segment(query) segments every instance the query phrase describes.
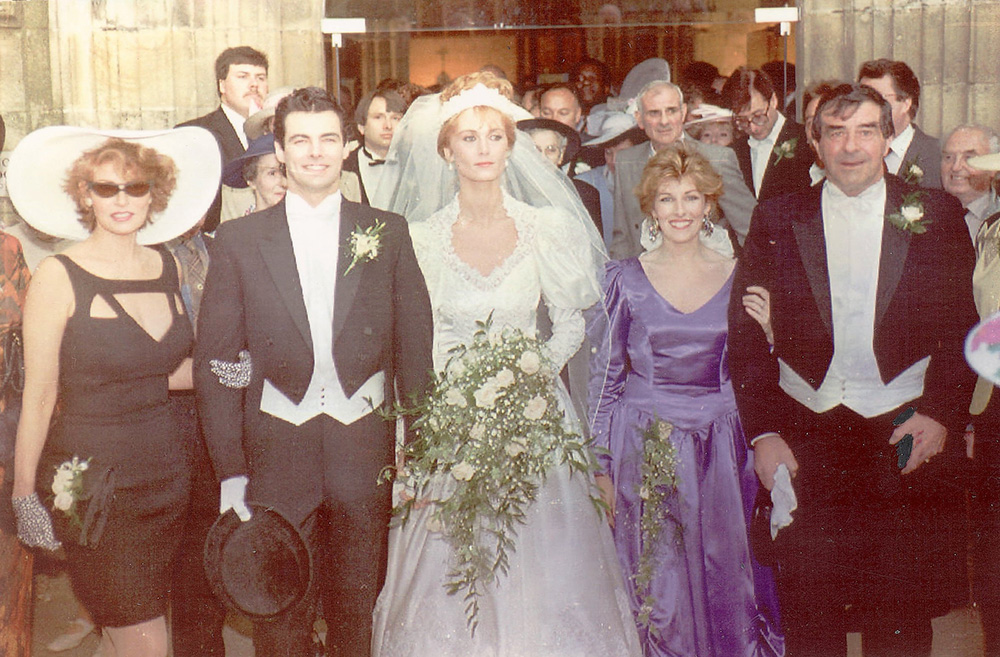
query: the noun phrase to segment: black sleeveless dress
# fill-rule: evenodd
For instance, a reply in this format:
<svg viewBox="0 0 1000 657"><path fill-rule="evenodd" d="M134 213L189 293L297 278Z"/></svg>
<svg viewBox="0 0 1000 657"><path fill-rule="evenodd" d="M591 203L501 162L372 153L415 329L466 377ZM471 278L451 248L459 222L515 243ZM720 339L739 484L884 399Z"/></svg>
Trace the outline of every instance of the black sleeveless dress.
<svg viewBox="0 0 1000 657"><path fill-rule="evenodd" d="M179 305L179 284L175 262L165 249L158 248L164 266L159 278L151 280L109 280L91 274L63 255L56 256L67 270L75 295L75 312L68 320L61 345L60 366L59 416L51 430L43 463L57 464L76 456L113 471L113 491L106 506L106 521L96 545L81 546L72 540L74 532L64 512L52 510L56 532L66 547L70 574L75 593L99 626L121 627L156 618L167 611L170 565L180 542L188 499L189 469L181 436L168 405L168 377L191 352L194 331ZM169 331L157 342L122 307L114 296L135 293L161 293L169 299L173 317ZM110 318L90 317L94 297L101 297L118 316ZM39 489L50 488L54 471L38 470Z"/></svg>

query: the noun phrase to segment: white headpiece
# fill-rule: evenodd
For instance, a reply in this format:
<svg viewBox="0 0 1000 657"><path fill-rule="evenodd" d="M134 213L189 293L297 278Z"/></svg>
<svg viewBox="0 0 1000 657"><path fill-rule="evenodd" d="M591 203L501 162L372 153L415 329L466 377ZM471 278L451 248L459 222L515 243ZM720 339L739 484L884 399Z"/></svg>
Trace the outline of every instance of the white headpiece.
<svg viewBox="0 0 1000 657"><path fill-rule="evenodd" d="M484 106L493 108L508 116L515 123L520 120L534 118L529 112L506 98L497 90L478 83L473 87L457 94L441 105L440 120L440 125L465 110L474 107Z"/></svg>

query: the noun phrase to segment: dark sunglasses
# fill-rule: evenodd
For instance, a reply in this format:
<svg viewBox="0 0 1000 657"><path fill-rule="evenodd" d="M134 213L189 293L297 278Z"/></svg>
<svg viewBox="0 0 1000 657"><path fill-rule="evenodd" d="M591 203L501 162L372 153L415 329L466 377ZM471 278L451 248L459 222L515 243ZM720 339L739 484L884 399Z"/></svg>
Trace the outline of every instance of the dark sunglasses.
<svg viewBox="0 0 1000 657"><path fill-rule="evenodd" d="M90 190L98 196L102 198L110 198L115 196L120 192L124 191L129 196L138 198L147 195L151 188L152 184L148 182L133 182L121 185L104 182L90 182L86 184Z"/></svg>

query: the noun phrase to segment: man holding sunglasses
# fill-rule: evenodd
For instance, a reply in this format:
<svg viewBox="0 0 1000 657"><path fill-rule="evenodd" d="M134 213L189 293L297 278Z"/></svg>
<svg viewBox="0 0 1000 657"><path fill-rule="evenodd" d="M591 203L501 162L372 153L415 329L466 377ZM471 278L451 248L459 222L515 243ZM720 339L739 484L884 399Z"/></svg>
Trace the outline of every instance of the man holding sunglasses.
<svg viewBox="0 0 1000 657"><path fill-rule="evenodd" d="M732 144L747 185L761 201L810 187L809 169L812 162L812 154L808 146L804 127L784 117L778 108L778 99L772 81L763 71L739 67L728 79L722 90L723 104L733 111L736 124L742 134Z"/></svg>

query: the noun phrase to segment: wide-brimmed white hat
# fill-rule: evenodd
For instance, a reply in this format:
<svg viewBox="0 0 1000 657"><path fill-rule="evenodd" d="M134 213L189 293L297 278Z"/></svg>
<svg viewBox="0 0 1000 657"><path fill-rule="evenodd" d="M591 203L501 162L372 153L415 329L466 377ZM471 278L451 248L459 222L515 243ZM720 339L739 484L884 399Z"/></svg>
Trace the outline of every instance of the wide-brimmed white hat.
<svg viewBox="0 0 1000 657"><path fill-rule="evenodd" d="M689 111L688 116L688 120L684 123L685 127L706 122L732 120L733 116L733 112L728 109L709 104L703 104Z"/></svg>
<svg viewBox="0 0 1000 657"><path fill-rule="evenodd" d="M988 153L990 154L981 155L968 158L966 161L968 165L974 168L986 171L1000 171L1000 153Z"/></svg>
<svg viewBox="0 0 1000 657"><path fill-rule="evenodd" d="M186 127L156 131L101 130L68 126L51 126L34 131L21 140L11 155L7 173L8 193L17 211L29 225L43 233L80 242L91 234L80 221L75 202L63 188L71 165L86 151L96 148L112 137L140 144L172 158L177 170L176 185L164 210L153 214L150 221L137 233L137 241L144 245L163 243L184 234L197 224L214 200L220 186L221 158L218 143L211 133L200 127Z"/></svg>

